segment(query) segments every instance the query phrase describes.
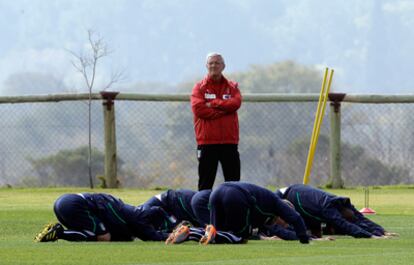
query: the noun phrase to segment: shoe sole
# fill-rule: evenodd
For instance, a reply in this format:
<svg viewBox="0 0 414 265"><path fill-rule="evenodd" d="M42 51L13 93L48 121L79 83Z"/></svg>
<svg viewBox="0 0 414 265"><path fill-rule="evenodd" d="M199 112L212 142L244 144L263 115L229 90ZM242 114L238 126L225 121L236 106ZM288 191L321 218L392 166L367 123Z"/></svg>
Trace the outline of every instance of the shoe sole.
<svg viewBox="0 0 414 265"><path fill-rule="evenodd" d="M211 226L207 234L207 237L206 235L201 238L200 243L200 244L205 245L207 245L213 241L216 235L216 230L215 228Z"/></svg>
<svg viewBox="0 0 414 265"><path fill-rule="evenodd" d="M49 224L44 227L44 229L35 237L34 241L37 242L48 242L57 241L57 238L55 238L56 232L57 230L53 228L58 224Z"/></svg>
<svg viewBox="0 0 414 265"><path fill-rule="evenodd" d="M179 228L177 232L173 232L167 239L165 243L165 244L169 245L170 244L178 244L183 242L188 238L190 231L188 227L184 226L180 228Z"/></svg>

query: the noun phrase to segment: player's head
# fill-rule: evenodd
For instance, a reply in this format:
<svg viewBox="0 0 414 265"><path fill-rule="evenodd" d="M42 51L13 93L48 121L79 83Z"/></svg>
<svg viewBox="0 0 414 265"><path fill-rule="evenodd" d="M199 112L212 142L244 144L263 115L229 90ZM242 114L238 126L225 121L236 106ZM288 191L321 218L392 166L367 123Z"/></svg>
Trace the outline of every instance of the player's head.
<svg viewBox="0 0 414 265"><path fill-rule="evenodd" d="M225 67L225 63L222 55L218 53L214 52L212 53L207 54L206 59L206 67L208 71L208 75L214 78L216 78L220 77Z"/></svg>
<svg viewBox="0 0 414 265"><path fill-rule="evenodd" d="M343 218L350 222L353 222L355 218L354 212L350 209L346 207L342 207L344 208L340 209L341 214Z"/></svg>
<svg viewBox="0 0 414 265"><path fill-rule="evenodd" d="M279 216L276 216L273 220L274 224L276 224L280 226L287 228L289 224L283 219ZM294 209L295 209L293 204L289 201L285 199L282 200L282 201L291 208Z"/></svg>

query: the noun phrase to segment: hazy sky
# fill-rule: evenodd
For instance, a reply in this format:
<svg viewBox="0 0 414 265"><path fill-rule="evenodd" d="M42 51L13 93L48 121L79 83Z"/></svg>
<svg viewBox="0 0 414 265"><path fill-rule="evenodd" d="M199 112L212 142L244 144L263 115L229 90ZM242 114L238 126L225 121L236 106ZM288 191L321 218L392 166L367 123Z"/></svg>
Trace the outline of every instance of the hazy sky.
<svg viewBox="0 0 414 265"><path fill-rule="evenodd" d="M335 69L334 90L338 92L367 93L413 93L414 45L414 1L404 0L213 0L206 1L185 0L0 0L0 94L14 79L34 75L51 76L72 90L82 90L83 84L70 62L72 58L68 51L80 52L85 49L87 42L87 29L93 29L101 35L114 52L104 59L99 69L98 85L104 83L112 69L125 69L127 79L120 85L125 86L139 82L160 82L168 84L176 84L205 74L204 59L209 51L218 51L224 54L227 65L226 72L246 71L252 64L269 64L291 59L305 65L316 65L321 68L327 66ZM40 87L32 93L45 93Z"/></svg>

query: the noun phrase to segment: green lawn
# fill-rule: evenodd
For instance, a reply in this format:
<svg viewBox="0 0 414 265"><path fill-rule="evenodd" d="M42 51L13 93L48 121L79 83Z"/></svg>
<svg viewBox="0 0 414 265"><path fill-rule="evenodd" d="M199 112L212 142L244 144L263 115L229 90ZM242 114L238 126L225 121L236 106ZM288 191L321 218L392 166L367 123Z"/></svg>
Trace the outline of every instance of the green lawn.
<svg viewBox="0 0 414 265"><path fill-rule="evenodd" d="M218 245L200 246L194 242L171 246L167 246L160 242L153 242L147 243L140 241L120 243L75 243L60 241L53 243L34 243L33 238L47 222L56 220L52 210L53 203L60 194L71 192L88 192L88 189L51 188L47 189L0 189L0 264L74 264L78 265L87 264L95 264L99 265L110 264L210 264L226 265L295 264L345 264L350 265L365 264L412 264L414 257L414 189L409 187L386 187L370 190L370 207L376 210L378 214L370 217L390 231L399 233L401 237L387 240L355 239L348 237L337 237L336 241L314 242L308 245L302 245L297 242L275 241L251 241L244 245ZM94 190L94 192L106 192L122 198L126 202L132 204L138 204L160 191L129 190ZM349 189L345 190L329 190L334 194L350 196L357 208L362 208L364 200L362 189Z"/></svg>

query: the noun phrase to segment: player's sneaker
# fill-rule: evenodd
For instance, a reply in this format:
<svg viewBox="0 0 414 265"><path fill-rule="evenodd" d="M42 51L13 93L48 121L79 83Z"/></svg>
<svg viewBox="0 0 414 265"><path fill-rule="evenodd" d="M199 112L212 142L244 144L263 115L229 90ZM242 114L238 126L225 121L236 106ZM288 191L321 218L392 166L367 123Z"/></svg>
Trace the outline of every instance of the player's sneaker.
<svg viewBox="0 0 414 265"><path fill-rule="evenodd" d="M188 237L190 233L190 227L186 224L179 224L173 231L166 240L165 243L166 244L178 244L184 242Z"/></svg>
<svg viewBox="0 0 414 265"><path fill-rule="evenodd" d="M57 234L59 233L57 232L63 231L63 226L59 223L49 223L51 224L47 224L41 232L35 237L34 241L37 242L47 242L54 241L58 240Z"/></svg>
<svg viewBox="0 0 414 265"><path fill-rule="evenodd" d="M206 227L204 236L200 239L199 243L203 245L206 245L212 242L215 238L217 232L216 231L215 227L212 225L207 225Z"/></svg>

